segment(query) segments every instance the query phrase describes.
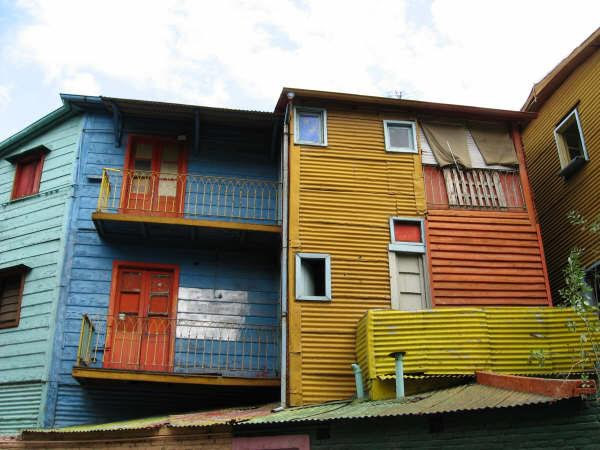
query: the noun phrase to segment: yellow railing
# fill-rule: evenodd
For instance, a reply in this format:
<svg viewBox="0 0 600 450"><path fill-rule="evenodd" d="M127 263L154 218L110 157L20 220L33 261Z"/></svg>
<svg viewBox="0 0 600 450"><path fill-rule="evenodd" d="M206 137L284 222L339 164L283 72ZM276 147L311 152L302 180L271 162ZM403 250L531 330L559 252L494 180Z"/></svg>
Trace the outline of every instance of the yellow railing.
<svg viewBox="0 0 600 450"><path fill-rule="evenodd" d="M115 212L145 215L174 216L193 218L225 218L266 223L280 223L281 182L267 180L188 174L179 174L134 170L106 168L103 170L97 206L98 212Z"/></svg>
<svg viewBox="0 0 600 450"><path fill-rule="evenodd" d="M76 367L105 368L133 371L147 371L189 374L206 374L255 378L276 378L279 372L279 329L275 326L267 326L175 319L160 316L146 317L121 314L114 316L83 316L77 358Z"/></svg>

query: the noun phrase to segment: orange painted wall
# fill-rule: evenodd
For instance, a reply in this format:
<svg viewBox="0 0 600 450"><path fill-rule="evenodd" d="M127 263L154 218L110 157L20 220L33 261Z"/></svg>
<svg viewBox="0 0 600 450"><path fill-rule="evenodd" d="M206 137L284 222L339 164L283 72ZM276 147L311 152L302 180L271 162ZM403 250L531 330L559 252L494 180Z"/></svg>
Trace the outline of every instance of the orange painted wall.
<svg viewBox="0 0 600 450"><path fill-rule="evenodd" d="M543 256L538 229L531 221L527 212L514 212L449 209L441 210L428 210L426 223L431 291L434 306L500 305L550 305L551 301L544 271Z"/></svg>

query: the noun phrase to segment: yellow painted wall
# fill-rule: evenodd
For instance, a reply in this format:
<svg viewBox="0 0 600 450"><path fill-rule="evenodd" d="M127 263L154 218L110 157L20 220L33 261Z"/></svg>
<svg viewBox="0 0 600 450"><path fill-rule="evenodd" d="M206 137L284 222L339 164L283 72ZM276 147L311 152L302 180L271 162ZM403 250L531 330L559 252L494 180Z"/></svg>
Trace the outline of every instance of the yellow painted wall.
<svg viewBox="0 0 600 450"><path fill-rule="evenodd" d="M588 265L600 259L600 237L582 232L578 227L570 226L566 218L569 210L577 210L592 220L600 214L600 49L593 54L569 76L540 109L538 118L531 122L524 131L523 138L530 178L534 192L542 233L550 280L555 299L559 299L556 290L562 286L562 271L570 248L577 246L585 248L583 263ZM583 169L567 181L557 175L560 170L559 158L553 132L556 126L577 104L585 140L590 160Z"/></svg>
<svg viewBox="0 0 600 450"><path fill-rule="evenodd" d="M290 168L289 281L289 401L293 406L349 397L354 393L353 375L350 366L355 360L355 340L356 324L368 309L390 307L390 291L388 262L389 220L390 216L422 216L425 209L420 155L385 152L383 119L415 119L407 115L381 113L373 110L313 103L309 106L327 108L328 147L293 145L293 116L291 122ZM297 252L329 253L331 257L332 285L332 302L295 301L295 256Z"/></svg>
<svg viewBox="0 0 600 450"><path fill-rule="evenodd" d="M579 373L585 370L591 370L591 358L582 362L580 335L588 330L572 308L526 307L503 306L478 308L468 307L443 308L416 312L404 311L369 311L359 322L356 339L357 357L367 385L373 399L390 396L381 380L394 379L395 363L390 353L404 351L404 374L409 375L472 375L478 370L490 370L495 372L522 375L546 375L562 373ZM594 327L598 326L598 318L591 313L589 319ZM586 351L591 352L591 337L584 347ZM544 358L532 359L532 352L538 352Z"/></svg>

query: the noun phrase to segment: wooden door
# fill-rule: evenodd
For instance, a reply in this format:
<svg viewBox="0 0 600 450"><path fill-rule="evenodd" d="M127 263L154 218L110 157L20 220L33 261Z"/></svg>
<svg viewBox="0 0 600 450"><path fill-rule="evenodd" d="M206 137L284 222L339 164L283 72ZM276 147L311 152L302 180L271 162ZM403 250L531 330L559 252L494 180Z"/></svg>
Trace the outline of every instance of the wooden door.
<svg viewBox="0 0 600 450"><path fill-rule="evenodd" d="M129 370L168 371L172 363L172 351L174 343L175 330L173 313L174 291L174 271L168 270L128 267L119 267L116 272L116 287L107 320L106 342L103 367Z"/></svg>
<svg viewBox="0 0 600 450"><path fill-rule="evenodd" d="M400 310L413 311L419 310L427 308L426 293L423 259L420 254L402 253L392 254L392 272L391 277L393 289L392 296L392 308Z"/></svg>
<svg viewBox="0 0 600 450"><path fill-rule="evenodd" d="M186 171L186 153L182 144L174 140L136 137L131 139L128 152L128 161L123 178L121 212L144 215L175 216L183 214L185 201Z"/></svg>

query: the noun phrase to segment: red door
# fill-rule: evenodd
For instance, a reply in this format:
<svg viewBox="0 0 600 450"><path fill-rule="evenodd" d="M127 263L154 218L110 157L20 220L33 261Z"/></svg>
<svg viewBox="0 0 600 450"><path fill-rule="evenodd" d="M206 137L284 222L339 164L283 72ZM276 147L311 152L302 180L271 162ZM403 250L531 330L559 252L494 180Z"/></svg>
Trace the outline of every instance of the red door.
<svg viewBox="0 0 600 450"><path fill-rule="evenodd" d="M183 145L175 140L143 137L132 137L129 146L126 168L123 178L121 208L122 212L133 214L168 216L175 216L180 215L184 212L186 176L186 154Z"/></svg>
<svg viewBox="0 0 600 450"><path fill-rule="evenodd" d="M165 270L160 268L128 267L117 267L114 292L107 324L106 344L104 358L104 367L129 370L168 371L172 364L172 351L174 343L175 329L173 307L175 287L174 283L175 275L173 270Z"/></svg>

